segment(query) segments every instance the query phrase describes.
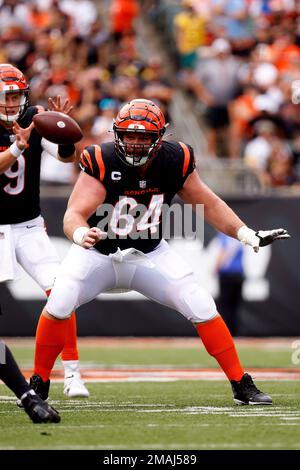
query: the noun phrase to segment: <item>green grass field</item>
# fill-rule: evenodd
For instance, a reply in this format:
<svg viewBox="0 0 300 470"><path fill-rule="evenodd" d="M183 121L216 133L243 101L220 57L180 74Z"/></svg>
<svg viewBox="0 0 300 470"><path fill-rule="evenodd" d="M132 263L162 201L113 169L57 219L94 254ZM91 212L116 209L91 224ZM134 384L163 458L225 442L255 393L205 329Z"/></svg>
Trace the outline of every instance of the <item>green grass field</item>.
<svg viewBox="0 0 300 470"><path fill-rule="evenodd" d="M91 396L87 399L69 400L62 395L63 383L52 383L51 388L51 403L60 411L62 419L59 425L33 425L23 411L17 408L9 390L2 384L0 388L0 427L6 431L0 433L0 449L109 449L113 450L128 449L162 450L245 449L300 449L300 380L256 381L260 388L273 396L274 407L238 407L233 405L230 385L224 380L203 380L151 381L151 377L145 381L87 383ZM93 368L101 367L113 371L118 368L146 368L157 367L194 369L204 367L215 367L215 363L196 342L186 348L173 344L147 344L143 345L125 344L121 342L111 345L80 344L82 367ZM266 348L263 344L250 346L241 344L238 348L245 368L257 367L296 368L291 362L291 349L287 340L286 344ZM7 341L22 367L32 366L33 345Z"/></svg>

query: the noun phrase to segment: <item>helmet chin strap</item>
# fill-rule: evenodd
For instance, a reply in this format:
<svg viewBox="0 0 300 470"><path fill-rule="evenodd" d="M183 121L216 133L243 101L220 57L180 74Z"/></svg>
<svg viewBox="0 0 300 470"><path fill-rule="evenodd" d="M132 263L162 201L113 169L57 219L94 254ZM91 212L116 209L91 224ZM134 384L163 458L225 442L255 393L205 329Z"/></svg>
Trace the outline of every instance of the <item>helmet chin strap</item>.
<svg viewBox="0 0 300 470"><path fill-rule="evenodd" d="M125 158L127 162L128 163L132 166L136 167L137 166L141 166L145 164L149 159L149 157L147 156L141 157L140 161L137 163L134 162L134 157L132 156L128 156L128 154Z"/></svg>
<svg viewBox="0 0 300 470"><path fill-rule="evenodd" d="M157 143L159 139L156 140L150 145L148 149L148 154L146 155L141 156L137 154L135 155L128 154L126 151L126 147L122 141L121 147L123 148L124 152L124 157L127 163L131 166L136 167L145 165L153 156L153 152ZM139 157L139 161L135 161L135 157Z"/></svg>
<svg viewBox="0 0 300 470"><path fill-rule="evenodd" d="M12 122L17 120L19 118L20 114L20 112L16 113L18 114L10 115L0 113L0 120L4 121L5 122L12 123Z"/></svg>

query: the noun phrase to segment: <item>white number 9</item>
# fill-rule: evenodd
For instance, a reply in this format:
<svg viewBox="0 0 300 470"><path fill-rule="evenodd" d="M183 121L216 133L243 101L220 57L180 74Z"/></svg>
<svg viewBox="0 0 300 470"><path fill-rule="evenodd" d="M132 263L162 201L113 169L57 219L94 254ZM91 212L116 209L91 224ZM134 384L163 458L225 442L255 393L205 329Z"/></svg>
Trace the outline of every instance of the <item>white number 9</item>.
<svg viewBox="0 0 300 470"><path fill-rule="evenodd" d="M11 195L16 195L22 192L24 188L25 178L25 159L23 155L20 155L16 161L17 165L17 169L13 171L11 168L9 169L4 173L8 178L16 180L16 181L8 183L4 188L3 188L5 192Z"/></svg>

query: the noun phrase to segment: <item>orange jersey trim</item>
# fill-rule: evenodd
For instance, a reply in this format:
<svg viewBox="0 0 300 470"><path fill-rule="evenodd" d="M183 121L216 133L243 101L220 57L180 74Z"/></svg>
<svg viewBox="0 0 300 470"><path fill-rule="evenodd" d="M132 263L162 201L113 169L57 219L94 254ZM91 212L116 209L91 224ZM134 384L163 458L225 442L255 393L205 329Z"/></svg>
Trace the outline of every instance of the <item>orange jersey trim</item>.
<svg viewBox="0 0 300 470"><path fill-rule="evenodd" d="M186 175L190 161L191 155L189 150L186 144L179 142L179 143L182 148L184 152L184 161L182 175L184 177Z"/></svg>
<svg viewBox="0 0 300 470"><path fill-rule="evenodd" d="M86 150L84 150L83 153L84 156L87 160L91 170L93 173L93 169L91 157L88 151ZM82 162L85 167L89 166L84 162L84 161L82 158Z"/></svg>
<svg viewBox="0 0 300 470"><path fill-rule="evenodd" d="M99 169L100 177L100 181L103 181L105 174L105 166L103 160L101 147L97 145L93 148L95 148L95 155L96 159Z"/></svg>

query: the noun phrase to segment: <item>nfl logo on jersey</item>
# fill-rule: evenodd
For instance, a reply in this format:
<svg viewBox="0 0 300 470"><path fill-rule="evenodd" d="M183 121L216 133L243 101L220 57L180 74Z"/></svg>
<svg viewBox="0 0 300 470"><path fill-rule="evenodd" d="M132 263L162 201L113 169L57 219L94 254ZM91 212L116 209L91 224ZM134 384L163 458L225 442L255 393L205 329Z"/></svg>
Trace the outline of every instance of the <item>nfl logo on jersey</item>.
<svg viewBox="0 0 300 470"><path fill-rule="evenodd" d="M145 189L146 187L146 181L144 180L140 180L139 182L139 186L141 189Z"/></svg>

